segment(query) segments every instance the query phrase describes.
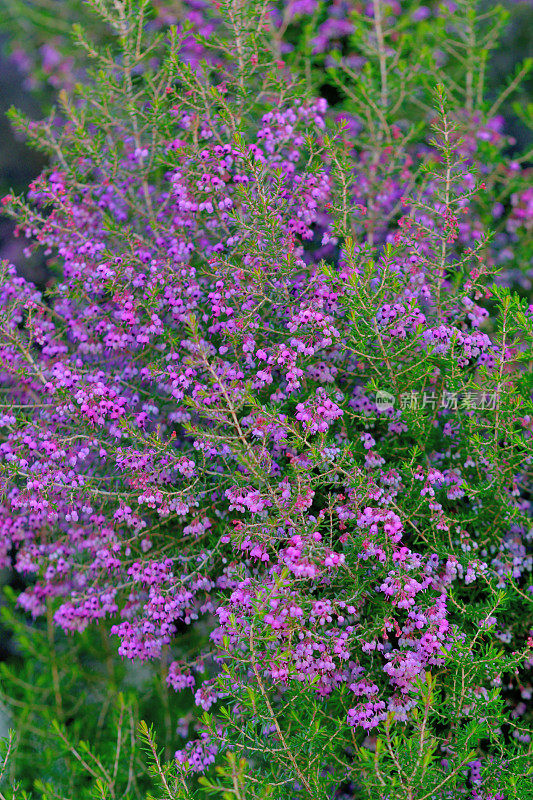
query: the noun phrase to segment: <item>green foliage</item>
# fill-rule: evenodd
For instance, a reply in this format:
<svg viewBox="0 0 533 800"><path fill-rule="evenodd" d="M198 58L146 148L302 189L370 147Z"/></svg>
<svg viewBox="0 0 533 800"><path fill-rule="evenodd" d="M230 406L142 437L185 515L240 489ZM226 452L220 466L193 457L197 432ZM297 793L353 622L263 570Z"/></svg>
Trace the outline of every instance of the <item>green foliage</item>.
<svg viewBox="0 0 533 800"><path fill-rule="evenodd" d="M50 604L45 624L29 623L15 608L15 597L12 590L6 590L6 601L1 610L3 628L11 632L15 656L0 665L0 700L3 713L16 728L16 736L11 742L9 757L2 771L4 784L18 786L17 791L38 792L34 797L50 798L142 798L150 785L150 779L137 732L141 719L156 727L164 742L164 759L169 759L176 742L175 720L188 714L187 698L168 689L162 676L149 667L134 665L118 657L107 629L97 627L73 638L59 632L52 623ZM107 794L98 794L101 784Z"/></svg>

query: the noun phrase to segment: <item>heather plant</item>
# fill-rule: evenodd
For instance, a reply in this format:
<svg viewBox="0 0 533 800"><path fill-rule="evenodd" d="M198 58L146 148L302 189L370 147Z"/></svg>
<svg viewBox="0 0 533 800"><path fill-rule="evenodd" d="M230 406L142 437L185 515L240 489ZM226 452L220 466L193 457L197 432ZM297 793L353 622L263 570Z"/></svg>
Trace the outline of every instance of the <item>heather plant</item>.
<svg viewBox="0 0 533 800"><path fill-rule="evenodd" d="M506 163L504 138L472 60L477 50L482 64L497 31L472 3L460 2L442 23L410 29L398 10L380 2L349 16L349 28L320 22L324 7L301 3L298 14L311 16L299 46L289 52L290 14L278 20L262 0L221 0L209 38L186 24L154 30L152 8L147 3L93 2L107 45L77 27L76 39L94 65L44 124L11 117L50 157L51 165L31 187L27 199L10 196L3 201L31 248L44 247L55 281L43 294L4 265L1 302L2 562L26 578L17 606L36 620L26 629L17 611L7 614L24 662L23 675L4 667L4 703L21 722L9 780L15 785L50 727L56 738L37 758L37 797L302 798L521 800L531 795L530 683L532 632L530 481L532 313L513 276L502 274L502 252L509 249L523 279L528 275L529 186L519 156ZM319 95L312 50L317 39L353 33L351 60L329 47L329 73L345 97L341 120ZM459 64L434 61L438 46L457 54L465 30L469 41ZM519 69L509 91L529 67Z"/></svg>

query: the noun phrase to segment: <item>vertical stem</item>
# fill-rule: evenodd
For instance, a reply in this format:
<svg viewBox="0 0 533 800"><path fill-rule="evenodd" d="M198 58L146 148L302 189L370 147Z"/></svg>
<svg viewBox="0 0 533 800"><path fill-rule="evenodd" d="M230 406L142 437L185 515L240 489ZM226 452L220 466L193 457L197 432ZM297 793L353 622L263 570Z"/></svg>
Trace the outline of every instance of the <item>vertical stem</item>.
<svg viewBox="0 0 533 800"><path fill-rule="evenodd" d="M237 115L237 125L240 123L242 115L242 109L246 93L246 89L244 79L244 71L245 65L243 48L242 29L241 25L243 16L243 10L244 0L230 0L228 7L228 14L234 34L238 66L238 80L241 93L239 100L239 111Z"/></svg>
<svg viewBox="0 0 533 800"><path fill-rule="evenodd" d="M466 110L470 116L473 112L474 84L474 66L478 61L478 57L476 50L475 24L472 15L473 12L470 8L467 14L468 23L467 46L466 91Z"/></svg>
<svg viewBox="0 0 533 800"><path fill-rule="evenodd" d="M376 167L380 160L381 144L385 135L384 126L386 123L384 119L389 100L388 91L387 62L387 58L383 28L383 21L381 0L373 0L374 16L374 27L377 44L377 50L380 72L380 99L381 113L380 117L381 123L378 128L377 135L377 140L372 159L372 166ZM373 200L368 201L368 215L370 226L368 232L368 240L371 247L374 245L374 235L375 209Z"/></svg>
<svg viewBox="0 0 533 800"><path fill-rule="evenodd" d="M172 724L170 710L168 686L166 682L166 673L168 645L164 645L162 654L160 675L161 685L161 694L164 710L165 742L165 760L169 761L171 757L171 748Z"/></svg>
<svg viewBox="0 0 533 800"><path fill-rule="evenodd" d="M51 601L48 597L46 605L47 635L50 659L54 696L56 708L56 713L59 720L63 721L64 717L64 712L60 687L59 673L57 663L57 655L55 645L54 628Z"/></svg>
<svg viewBox="0 0 533 800"><path fill-rule="evenodd" d="M271 705L262 681L257 664L254 647L253 638L253 631L251 628L249 640L250 647L252 668L260 690L277 733L280 741L299 779L311 796L313 796L313 791L311 786L306 777L301 770L291 750L287 743L283 733L280 727L275 713Z"/></svg>
<svg viewBox="0 0 533 800"><path fill-rule="evenodd" d="M384 40L382 11L381 0L373 0L375 29L377 41L381 80L381 104L383 112L388 104L388 88L387 75L386 52Z"/></svg>
<svg viewBox="0 0 533 800"><path fill-rule="evenodd" d="M495 389L495 396L496 411L494 429L494 438L495 458L496 460L496 451L498 444L500 421L500 401L499 397L503 381L503 374L505 366L506 347L507 337L507 320L509 305L509 297L504 298L502 333L502 355L498 372L498 378Z"/></svg>
<svg viewBox="0 0 533 800"><path fill-rule="evenodd" d="M445 185L445 203L446 211L449 211L450 199L451 175L452 166L450 154L450 130L447 116L444 110L444 105L441 98L440 105L440 109L442 116L443 126L442 130L444 138L444 151L446 164ZM447 235L445 231L441 238L441 246L440 261L437 274L437 292L436 290L437 312L440 320L442 316L441 301L441 292L444 275L447 250L446 246L447 240Z"/></svg>
<svg viewBox="0 0 533 800"><path fill-rule="evenodd" d="M119 28L121 36L121 43L124 56L124 65L123 69L125 81L126 95L128 102L128 111L132 127L135 146L138 151L142 151L142 145L136 112L132 78L132 64L130 48L132 44L130 35L131 31L128 24L123 3L115 3L119 16ZM148 213L154 232L157 225L144 168L144 158L140 153L139 162L142 173L141 178L142 190ZM140 17L138 21L138 33L135 48L135 59L139 61L143 18L143 5L140 9Z"/></svg>

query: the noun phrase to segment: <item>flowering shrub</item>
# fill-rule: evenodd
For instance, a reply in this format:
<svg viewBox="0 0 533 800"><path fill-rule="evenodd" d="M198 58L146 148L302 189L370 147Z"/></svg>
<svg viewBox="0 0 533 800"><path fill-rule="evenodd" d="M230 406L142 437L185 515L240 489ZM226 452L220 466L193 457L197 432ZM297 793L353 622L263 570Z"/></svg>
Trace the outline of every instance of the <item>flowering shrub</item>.
<svg viewBox="0 0 533 800"><path fill-rule="evenodd" d="M141 730L153 763L151 790L136 756L134 736L139 700L119 696L115 721L95 723L94 743L72 743L55 660L50 661L60 740L92 778L74 777L77 796L146 797L149 790L170 797L421 799L527 797L531 789L528 670L532 665L530 488L532 308L519 289L530 267L524 233L531 221L527 170L504 156L507 140L472 59L495 39L495 27L466 0L447 10L429 33L424 7L404 11L376 0L365 10L333 3L327 20L318 24L316 3L289 4L280 17L261 0L222 0L207 12L209 37L194 29L205 4L190 2L192 26L153 26L147 3L95 1L110 46L101 50L78 29L78 41L97 65L70 94L61 93L59 114L42 124L12 116L51 157L51 166L31 185L27 200L10 195L3 201L31 248L44 248L57 279L43 294L4 264L0 296L2 501L0 506L2 563L27 579L17 603L55 638L54 626L89 647L96 622L110 659L152 665L162 697L167 765L146 722ZM345 101L340 119L316 91L311 51L322 54ZM71 787L47 760L42 797L70 796ZM173 692L188 694L189 713L178 722L187 742L169 758L176 746ZM296 14L311 20L297 48L283 37ZM331 44L353 34L348 55ZM438 48L446 43L452 55L447 63ZM114 749L106 725L117 730ZM83 658L75 668L83 685Z"/></svg>

